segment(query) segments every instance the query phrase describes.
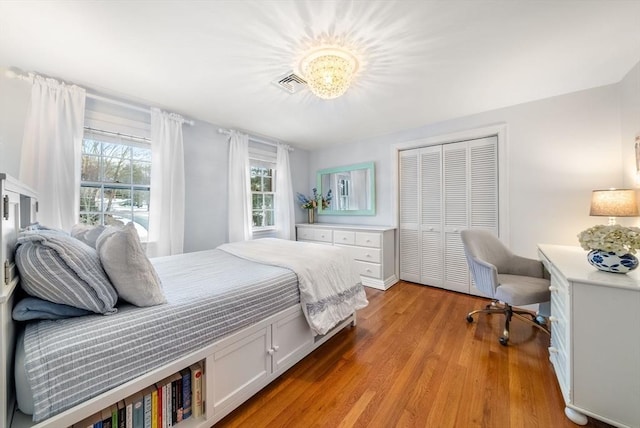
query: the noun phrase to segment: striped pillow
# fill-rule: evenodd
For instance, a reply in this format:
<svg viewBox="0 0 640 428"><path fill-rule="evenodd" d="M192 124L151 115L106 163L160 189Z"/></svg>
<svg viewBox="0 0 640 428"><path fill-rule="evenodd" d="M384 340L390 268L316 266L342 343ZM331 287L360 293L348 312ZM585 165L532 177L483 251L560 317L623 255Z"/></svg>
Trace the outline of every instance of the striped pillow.
<svg viewBox="0 0 640 428"><path fill-rule="evenodd" d="M24 231L19 235L15 258L20 275L22 288L30 295L46 300L88 310L96 313L107 314L116 312L117 294L102 267L96 250L70 236L47 230Z"/></svg>

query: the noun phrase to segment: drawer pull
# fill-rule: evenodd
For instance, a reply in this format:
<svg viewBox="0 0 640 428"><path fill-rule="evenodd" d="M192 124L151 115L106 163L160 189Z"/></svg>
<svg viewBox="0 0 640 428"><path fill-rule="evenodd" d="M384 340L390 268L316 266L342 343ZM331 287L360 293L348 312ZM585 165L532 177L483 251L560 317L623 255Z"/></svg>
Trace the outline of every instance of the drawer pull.
<svg viewBox="0 0 640 428"><path fill-rule="evenodd" d="M558 319L554 316L550 316L549 315L548 320L553 323L554 322L558 322Z"/></svg>
<svg viewBox="0 0 640 428"><path fill-rule="evenodd" d="M348 239L345 237L343 237L342 240L345 241Z"/></svg>
<svg viewBox="0 0 640 428"><path fill-rule="evenodd" d="M371 269L367 268L366 271L366 272L371 273Z"/></svg>
<svg viewBox="0 0 640 428"><path fill-rule="evenodd" d="M549 347L548 350L549 352L553 354L557 354L559 352L557 348L553 347Z"/></svg>
<svg viewBox="0 0 640 428"><path fill-rule="evenodd" d="M552 292L556 292L558 291L558 287L554 286L549 286L549 290Z"/></svg>
<svg viewBox="0 0 640 428"><path fill-rule="evenodd" d="M365 256L368 258L369 258L373 257L371 255L367 253Z"/></svg>

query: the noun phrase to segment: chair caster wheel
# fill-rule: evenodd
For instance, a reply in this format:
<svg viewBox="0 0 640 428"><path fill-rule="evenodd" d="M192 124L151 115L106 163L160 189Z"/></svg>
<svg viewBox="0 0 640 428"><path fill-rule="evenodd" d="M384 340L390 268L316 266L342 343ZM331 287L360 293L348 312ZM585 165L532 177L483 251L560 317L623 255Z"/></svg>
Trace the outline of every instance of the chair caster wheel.
<svg viewBox="0 0 640 428"><path fill-rule="evenodd" d="M507 346L508 344L509 339L504 337L500 337L499 340L500 344L504 346Z"/></svg>
<svg viewBox="0 0 640 428"><path fill-rule="evenodd" d="M472 323L473 321L473 317L471 315L467 315L466 319L468 323Z"/></svg>

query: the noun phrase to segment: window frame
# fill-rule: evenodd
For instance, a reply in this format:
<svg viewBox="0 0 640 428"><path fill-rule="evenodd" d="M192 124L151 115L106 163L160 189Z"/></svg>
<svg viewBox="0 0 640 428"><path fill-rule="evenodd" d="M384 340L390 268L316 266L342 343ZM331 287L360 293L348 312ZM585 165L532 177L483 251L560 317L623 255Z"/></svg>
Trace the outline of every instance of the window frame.
<svg viewBox="0 0 640 428"><path fill-rule="evenodd" d="M250 178L253 178L253 169L257 168L272 171L270 176L261 175L261 181L264 185L264 177L270 177L271 181L271 191L255 191L251 188L251 207L252 231L255 233L266 232L276 230L275 207L276 209L276 176L277 172L274 164L260 160L250 158ZM263 213L263 219L266 218L266 212L272 212L271 216L273 223L272 225L262 226L254 226L253 223L254 213L258 211ZM264 199L264 195L271 195L273 203L272 208L266 208L264 202L261 209L255 209L253 203L254 195L259 195Z"/></svg>

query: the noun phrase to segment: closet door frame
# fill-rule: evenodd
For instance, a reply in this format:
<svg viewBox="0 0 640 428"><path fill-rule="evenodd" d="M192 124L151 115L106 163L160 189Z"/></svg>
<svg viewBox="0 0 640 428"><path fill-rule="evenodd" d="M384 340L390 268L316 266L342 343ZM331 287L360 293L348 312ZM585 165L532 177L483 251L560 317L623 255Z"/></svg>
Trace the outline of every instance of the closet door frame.
<svg viewBox="0 0 640 428"><path fill-rule="evenodd" d="M509 205L509 186L507 123L502 123L473 129L417 139L392 145L391 152L393 171L392 201L394 202L394 224L399 231L400 224L399 179L399 172L400 152L406 150L484 138L496 136L497 138L498 172L498 227L499 239L508 246L510 246L509 219L508 211ZM400 251L396 251L396 272L399 272L399 255ZM400 241L398 232L395 238L395 246L399 249Z"/></svg>

